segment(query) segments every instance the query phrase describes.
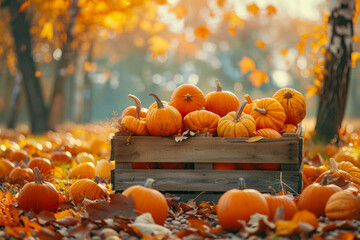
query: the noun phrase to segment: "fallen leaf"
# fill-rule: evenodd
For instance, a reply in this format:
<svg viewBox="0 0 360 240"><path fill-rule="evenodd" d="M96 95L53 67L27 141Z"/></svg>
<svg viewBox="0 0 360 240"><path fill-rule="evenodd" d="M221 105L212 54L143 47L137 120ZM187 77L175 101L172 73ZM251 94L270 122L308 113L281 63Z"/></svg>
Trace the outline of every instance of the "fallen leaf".
<svg viewBox="0 0 360 240"><path fill-rule="evenodd" d="M284 48L281 50L281 54L285 57L288 53L288 48Z"/></svg>
<svg viewBox="0 0 360 240"><path fill-rule="evenodd" d="M251 13L256 16L260 15L259 14L259 10L260 10L256 3L253 3L246 6L247 11Z"/></svg>
<svg viewBox="0 0 360 240"><path fill-rule="evenodd" d="M56 221L56 220L55 216L53 212L46 211L42 211L37 215L37 219L39 223L39 224L44 225L48 224L52 222Z"/></svg>
<svg viewBox="0 0 360 240"><path fill-rule="evenodd" d="M360 59L360 52L352 52L351 55L351 59L352 67L355 67L356 65L357 60Z"/></svg>
<svg viewBox="0 0 360 240"><path fill-rule="evenodd" d="M252 143L250 142L255 142L259 141L265 137L261 136L255 136L253 137L252 137L246 140L246 142Z"/></svg>
<svg viewBox="0 0 360 240"><path fill-rule="evenodd" d="M56 220L56 223L62 226L69 227L69 226L73 226L79 223L80 221L80 219L79 218L71 217L64 217L58 220Z"/></svg>
<svg viewBox="0 0 360 240"><path fill-rule="evenodd" d="M69 231L68 236L69 237L74 237L77 239L91 239L90 232L91 234L91 231L97 228L97 225L93 223L88 220L85 220L75 226Z"/></svg>
<svg viewBox="0 0 360 240"><path fill-rule="evenodd" d="M179 142L189 139L194 136L196 135L196 133L191 131L189 129L187 130L184 132L183 132L181 136L177 137L175 137L175 142Z"/></svg>
<svg viewBox="0 0 360 240"><path fill-rule="evenodd" d="M189 218L187 222L188 222L189 226L198 230L200 234L204 237L216 238L216 236L210 232L210 223L207 222L203 220L195 218Z"/></svg>
<svg viewBox="0 0 360 240"><path fill-rule="evenodd" d="M265 51L266 49L266 43L265 42L261 40L256 40L258 41L255 41L254 45L261 49L261 50Z"/></svg>
<svg viewBox="0 0 360 240"><path fill-rule="evenodd" d="M47 38L48 40L52 40L53 36L53 24L50 22L46 22L43 27L42 32L41 30L40 37L43 38Z"/></svg>
<svg viewBox="0 0 360 240"><path fill-rule="evenodd" d="M249 78L254 87L261 87L263 83L267 83L269 82L269 78L267 74L264 72L260 70L256 69L250 74Z"/></svg>
<svg viewBox="0 0 360 240"><path fill-rule="evenodd" d="M216 3L217 1L217 5L221 8L223 8L226 2L226 0L217 0Z"/></svg>
<svg viewBox="0 0 360 240"><path fill-rule="evenodd" d="M157 36L152 36L148 41L150 45L149 48L149 49L152 54L152 56L150 57L154 58L158 56L165 56L166 53L170 47L170 43L165 39L163 37Z"/></svg>
<svg viewBox="0 0 360 240"><path fill-rule="evenodd" d="M275 224L273 223L268 220L268 216L261 214L257 213L250 216L250 220L248 221L248 225L246 228L248 233L251 235L257 234L265 230L266 229L275 229Z"/></svg>
<svg viewBox="0 0 360 240"><path fill-rule="evenodd" d="M62 234L58 233L53 230L46 227L43 227L37 234L37 238L40 240L59 240L63 239L64 236Z"/></svg>
<svg viewBox="0 0 360 240"><path fill-rule="evenodd" d="M298 227L298 223L293 221L278 220L275 224L276 224L276 235L283 236L290 235L294 233Z"/></svg>
<svg viewBox="0 0 360 240"><path fill-rule="evenodd" d="M149 213L145 213L135 218L134 224L130 224L128 225L140 238L144 235L148 235L150 236L154 235L162 239L166 236L171 234L170 230L162 226L155 223L151 214Z"/></svg>
<svg viewBox="0 0 360 240"><path fill-rule="evenodd" d="M256 65L254 61L254 60L249 57L242 57L242 58L238 63L238 64L240 68L240 70L243 75L250 71L252 71L256 69Z"/></svg>
<svg viewBox="0 0 360 240"><path fill-rule="evenodd" d="M211 32L208 28L209 27L207 27L203 25L204 26L201 26L197 27L194 31L194 35L199 38L203 41L206 40L206 39Z"/></svg>
<svg viewBox="0 0 360 240"><path fill-rule="evenodd" d="M65 217L74 217L75 215L73 210L72 209L68 209L60 212L55 213L55 218L58 220Z"/></svg>
<svg viewBox="0 0 360 240"><path fill-rule="evenodd" d="M266 8L267 12L267 16L271 16L276 14L277 12L276 8L272 5L268 5Z"/></svg>
<svg viewBox="0 0 360 240"><path fill-rule="evenodd" d="M175 13L175 14L178 20L179 19L183 18L188 14L188 10L186 8L179 4L179 5L174 6L170 11L174 13Z"/></svg>

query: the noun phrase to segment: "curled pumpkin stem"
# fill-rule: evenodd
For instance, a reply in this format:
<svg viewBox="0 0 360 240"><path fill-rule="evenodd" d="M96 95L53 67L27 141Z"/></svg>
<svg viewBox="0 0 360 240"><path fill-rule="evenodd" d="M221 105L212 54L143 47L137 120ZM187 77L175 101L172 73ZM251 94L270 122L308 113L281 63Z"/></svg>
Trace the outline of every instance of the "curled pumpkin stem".
<svg viewBox="0 0 360 240"><path fill-rule="evenodd" d="M131 94L130 95L129 93L128 98L132 99L135 103L136 107L136 118L139 119L140 115L141 107L142 109L141 101L135 96Z"/></svg>
<svg viewBox="0 0 360 240"><path fill-rule="evenodd" d="M154 97L158 107L156 108L160 109L165 107L164 106L160 99L159 98L159 97L152 93L151 93L148 95Z"/></svg>
<svg viewBox="0 0 360 240"><path fill-rule="evenodd" d="M35 179L35 183L39 184L43 184L45 183L43 179L40 171L38 167L35 167L33 170L35 178L34 181Z"/></svg>
<svg viewBox="0 0 360 240"><path fill-rule="evenodd" d="M250 95L246 94L244 96L248 104L249 104L253 103L252 98L251 99Z"/></svg>
<svg viewBox="0 0 360 240"><path fill-rule="evenodd" d="M146 181L144 185L144 187L148 188L152 188L153 184L154 184L155 180L151 178L147 178L149 179L146 179Z"/></svg>
<svg viewBox="0 0 360 240"><path fill-rule="evenodd" d="M248 102L245 102L241 103L241 104L237 110L234 116L233 122L235 122L235 123L240 121L240 119L242 112L245 107L247 103Z"/></svg>
<svg viewBox="0 0 360 240"><path fill-rule="evenodd" d="M256 107L252 108L256 111L257 111L262 114L265 115L266 115L267 111L267 109L263 108L259 108Z"/></svg>

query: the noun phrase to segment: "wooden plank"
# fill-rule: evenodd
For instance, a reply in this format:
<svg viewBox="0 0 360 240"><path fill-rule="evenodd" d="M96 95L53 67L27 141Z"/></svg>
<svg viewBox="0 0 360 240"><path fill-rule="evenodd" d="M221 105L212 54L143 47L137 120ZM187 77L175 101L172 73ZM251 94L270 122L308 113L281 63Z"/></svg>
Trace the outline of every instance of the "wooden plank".
<svg viewBox="0 0 360 240"><path fill-rule="evenodd" d="M213 164L211 163L194 163L194 169L211 169L213 168Z"/></svg>
<svg viewBox="0 0 360 240"><path fill-rule="evenodd" d="M263 139L257 142L248 143L245 139L241 138L199 137L195 137L185 141L176 143L173 138L169 138L149 136L132 136L129 143L126 136L121 136L111 139L113 148L111 159L115 159L118 162L187 162L208 163L223 162L246 163L272 163L297 164L299 160L299 138Z"/></svg>
<svg viewBox="0 0 360 240"><path fill-rule="evenodd" d="M277 190L281 190L280 177L281 171L248 171L236 170L232 171L198 170L128 170L115 169L114 178L115 190L120 191L125 189L130 186L138 184L142 185L147 178L154 178L156 181L153 188L163 191L216 191L223 192L234 188L238 188L238 180L240 176L245 179L247 188L253 188L263 192L268 192L268 187L271 186ZM300 177L299 171L282 171L282 178L283 182L296 192L299 192L298 184Z"/></svg>

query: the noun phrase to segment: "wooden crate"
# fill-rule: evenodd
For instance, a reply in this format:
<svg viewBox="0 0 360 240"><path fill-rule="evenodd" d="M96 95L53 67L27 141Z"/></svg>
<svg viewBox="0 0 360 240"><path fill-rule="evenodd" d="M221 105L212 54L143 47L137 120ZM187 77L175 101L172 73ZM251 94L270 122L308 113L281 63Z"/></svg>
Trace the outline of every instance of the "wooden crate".
<svg viewBox="0 0 360 240"><path fill-rule="evenodd" d="M247 142L248 138L227 138L207 136L196 136L184 141L176 142L173 137L140 136L130 136L117 133L111 140L111 159L115 161L115 168L112 172L112 179L113 189L118 192L136 184L143 184L146 178L152 177L156 180L153 188L166 192L196 193L204 191L214 193L221 193L227 190L238 187L238 179L241 177L245 179L247 188L253 188L266 193L270 186L278 190L283 186L287 190L299 193L302 188L303 129L300 125L296 134L285 134L281 139L262 139L256 142ZM212 165L219 162L234 163L280 163L280 169L275 171L263 170L213 170ZM194 163L194 169L169 170L165 169L132 169L132 162L175 162ZM284 184L281 185L280 178Z"/></svg>

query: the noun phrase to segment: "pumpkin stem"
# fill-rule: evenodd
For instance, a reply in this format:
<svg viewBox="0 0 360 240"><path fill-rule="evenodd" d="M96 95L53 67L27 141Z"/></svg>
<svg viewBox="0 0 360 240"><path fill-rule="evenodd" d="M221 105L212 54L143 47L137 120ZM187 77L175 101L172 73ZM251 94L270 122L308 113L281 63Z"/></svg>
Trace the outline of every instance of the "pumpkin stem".
<svg viewBox="0 0 360 240"><path fill-rule="evenodd" d="M185 96L185 100L188 102L191 101L191 96L188 92Z"/></svg>
<svg viewBox="0 0 360 240"><path fill-rule="evenodd" d="M40 171L38 167L34 167L33 171L34 173L35 179L34 179L36 184L43 184L45 183L43 179Z"/></svg>
<svg viewBox="0 0 360 240"><path fill-rule="evenodd" d="M141 107L142 109L141 101L135 96L131 94L129 94L128 97L129 98L133 100L135 102L136 106L136 119L139 119L140 115Z"/></svg>
<svg viewBox="0 0 360 240"><path fill-rule="evenodd" d="M330 171L337 171L340 169L338 169L336 161L332 158L331 157L329 161L330 165Z"/></svg>
<svg viewBox="0 0 360 240"><path fill-rule="evenodd" d="M292 93L289 91L285 91L284 94L284 98L289 99L293 97Z"/></svg>
<svg viewBox="0 0 360 240"><path fill-rule="evenodd" d="M256 107L252 108L256 111L257 111L262 114L265 115L267 112L266 108L259 108Z"/></svg>
<svg viewBox="0 0 360 240"><path fill-rule="evenodd" d="M241 103L241 104L237 110L234 116L233 122L239 122L240 120L241 115L244 108L246 106L247 102L245 102Z"/></svg>
<svg viewBox="0 0 360 240"><path fill-rule="evenodd" d="M148 188L152 188L152 186L155 181L155 180L151 178L147 178L145 183L144 186L144 187Z"/></svg>
<svg viewBox="0 0 360 240"><path fill-rule="evenodd" d="M248 104L249 104L253 103L252 98L251 99L250 95L246 94L244 96Z"/></svg>
<svg viewBox="0 0 360 240"><path fill-rule="evenodd" d="M241 190L246 189L246 184L245 179L241 177L240 179L239 177L239 189Z"/></svg>
<svg viewBox="0 0 360 240"><path fill-rule="evenodd" d="M217 90L215 91L219 92L222 92L222 87L219 81L219 80L216 79L215 82Z"/></svg>
<svg viewBox="0 0 360 240"><path fill-rule="evenodd" d="M94 180L95 183L99 184L100 183L100 179L99 175L96 175L95 179Z"/></svg>
<svg viewBox="0 0 360 240"><path fill-rule="evenodd" d="M159 98L159 97L152 93L151 93L148 95L154 97L158 107L156 108L160 109L165 107L164 106L160 99Z"/></svg>
<svg viewBox="0 0 360 240"><path fill-rule="evenodd" d="M270 195L275 196L276 196L276 191L272 186L268 186L268 190L269 188Z"/></svg>
<svg viewBox="0 0 360 240"><path fill-rule="evenodd" d="M30 159L30 157L28 155L25 160L25 165L27 165Z"/></svg>

